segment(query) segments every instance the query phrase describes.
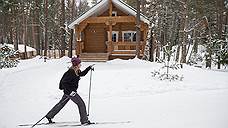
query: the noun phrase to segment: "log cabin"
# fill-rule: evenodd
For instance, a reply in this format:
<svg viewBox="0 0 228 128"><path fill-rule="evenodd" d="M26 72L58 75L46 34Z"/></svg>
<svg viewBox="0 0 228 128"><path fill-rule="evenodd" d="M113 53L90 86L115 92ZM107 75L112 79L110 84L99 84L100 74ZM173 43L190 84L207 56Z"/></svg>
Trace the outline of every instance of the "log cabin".
<svg viewBox="0 0 228 128"><path fill-rule="evenodd" d="M79 55L82 61L106 61L112 59L118 58L123 59L128 59L136 57L136 45L137 47L136 38L136 10L132 7L120 0L101 0L89 10L68 25L69 29L74 29L76 45L76 55ZM145 49L146 41L147 36L148 32L149 21L147 17L140 13L140 29L141 33L140 46L140 57L142 57Z"/></svg>

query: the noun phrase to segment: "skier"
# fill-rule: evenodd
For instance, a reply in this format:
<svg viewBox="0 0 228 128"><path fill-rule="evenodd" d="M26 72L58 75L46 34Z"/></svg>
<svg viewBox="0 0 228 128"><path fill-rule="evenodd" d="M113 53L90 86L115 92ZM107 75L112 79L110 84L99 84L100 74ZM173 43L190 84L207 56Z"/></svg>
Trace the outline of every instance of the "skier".
<svg viewBox="0 0 228 128"><path fill-rule="evenodd" d="M80 121L82 125L88 125L92 123L88 120L86 109L86 108L85 104L81 97L78 95L77 90L79 81L81 76L85 76L88 72L90 70L94 67L90 66L89 66L83 71L80 70L81 65L81 61L79 58L75 57L74 56L71 60L72 65L67 72L66 71L60 81L59 85L59 89L63 90L64 93L61 100L49 111L45 117L46 117L49 123L54 123L52 120L57 113L63 108L70 99L78 106L80 117Z"/></svg>

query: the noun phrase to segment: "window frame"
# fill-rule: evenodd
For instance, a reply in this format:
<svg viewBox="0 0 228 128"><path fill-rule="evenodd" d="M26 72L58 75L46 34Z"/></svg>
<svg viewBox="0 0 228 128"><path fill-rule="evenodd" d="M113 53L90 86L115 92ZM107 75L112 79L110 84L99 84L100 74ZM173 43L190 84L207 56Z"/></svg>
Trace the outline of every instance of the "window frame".
<svg viewBox="0 0 228 128"><path fill-rule="evenodd" d="M129 41L125 40L125 35L124 37L125 33L130 33L131 37L130 38L130 42L136 42L136 40L134 40L134 34L136 34L136 31L122 31L122 40L123 42L127 42Z"/></svg>
<svg viewBox="0 0 228 128"><path fill-rule="evenodd" d="M112 41L114 42L118 42L119 35L119 31L112 31ZM113 35L116 34L116 41L113 41ZM107 31L108 36L107 34L109 40L109 31Z"/></svg>
<svg viewBox="0 0 228 128"><path fill-rule="evenodd" d="M117 11L112 11L112 16L118 16L117 15ZM113 15L113 14L114 14L115 15Z"/></svg>

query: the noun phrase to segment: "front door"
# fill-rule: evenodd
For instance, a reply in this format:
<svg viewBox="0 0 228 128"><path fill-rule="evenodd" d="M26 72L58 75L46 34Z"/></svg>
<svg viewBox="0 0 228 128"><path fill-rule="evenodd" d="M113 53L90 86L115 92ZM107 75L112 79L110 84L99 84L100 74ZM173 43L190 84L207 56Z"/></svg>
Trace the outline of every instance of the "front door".
<svg viewBox="0 0 228 128"><path fill-rule="evenodd" d="M106 52L105 37L105 32L104 30L105 24L88 24L85 30L85 34L84 51L82 52L91 53L104 53Z"/></svg>

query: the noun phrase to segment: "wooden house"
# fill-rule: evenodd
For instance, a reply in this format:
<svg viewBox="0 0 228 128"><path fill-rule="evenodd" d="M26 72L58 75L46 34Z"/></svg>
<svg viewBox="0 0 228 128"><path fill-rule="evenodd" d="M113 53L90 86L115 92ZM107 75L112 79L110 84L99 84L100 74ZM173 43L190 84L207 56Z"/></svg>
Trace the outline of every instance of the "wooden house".
<svg viewBox="0 0 228 128"><path fill-rule="evenodd" d="M85 13L81 15L78 19L69 24L68 28L74 29L76 40L76 54L80 56L83 61L104 61L116 58L127 59L135 57L136 53L136 10L122 1L120 0L102 0L95 5L89 10ZM144 52L148 30L149 20L145 16L141 14L140 17L140 28L141 32L140 51L140 56L142 57Z"/></svg>

